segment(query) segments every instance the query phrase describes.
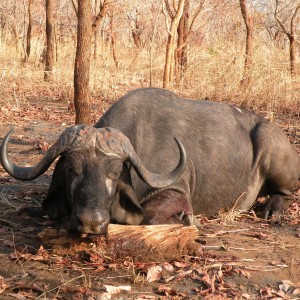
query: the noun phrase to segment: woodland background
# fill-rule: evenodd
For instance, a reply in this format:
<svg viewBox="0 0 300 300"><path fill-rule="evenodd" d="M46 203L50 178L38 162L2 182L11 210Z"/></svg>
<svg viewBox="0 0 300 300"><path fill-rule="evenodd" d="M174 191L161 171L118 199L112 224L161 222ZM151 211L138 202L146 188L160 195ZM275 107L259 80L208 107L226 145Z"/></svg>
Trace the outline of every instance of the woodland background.
<svg viewBox="0 0 300 300"><path fill-rule="evenodd" d="M0 98L7 105L15 106L26 99L30 93L36 93L35 97L44 96L68 102L70 109L74 108L73 101L79 101L79 105L95 101L112 101L134 88L151 86L166 87L184 96L195 98L207 98L219 101L225 101L263 111L272 119L275 113L285 111L299 114L300 84L299 76L300 22L300 0L239 0L163 1L109 0L77 1L65 0L2 0L0 7ZM77 38L80 33L80 23L77 30L77 16L89 24L91 39L84 45L87 32L83 32L83 36L77 46L83 48L82 57L76 57ZM74 82L74 73L75 59L89 60L77 71L86 75L84 83ZM81 84L85 87L85 91L74 96L74 90ZM168 62L165 55L168 51L171 53ZM166 76L166 64L170 64L168 73ZM88 118L80 120L88 122L92 121ZM89 7L82 7L83 2Z"/></svg>
<svg viewBox="0 0 300 300"><path fill-rule="evenodd" d="M15 129L13 143L8 151L16 164L34 165L65 128L75 123L94 123L111 104L130 90L141 87L165 87L184 97L228 102L255 110L283 128L300 154L300 65L299 61L300 41L300 0L146 0L0 0L0 137L4 136L12 125ZM52 174L53 166L41 178L31 182L15 181L0 167L0 299L136 299L299 299L300 295L300 218L299 191L295 193L295 200L278 226L259 218L251 211L242 214L234 210L219 213L214 220L199 216L202 227L199 234L200 255L179 257L175 260L164 260L157 257L145 262L129 257L120 261L103 253L90 241L86 244L63 245L66 235L65 224L40 217L30 216L24 208L39 206L47 191ZM53 240L57 243L49 246L40 234L46 231L57 234Z"/></svg>

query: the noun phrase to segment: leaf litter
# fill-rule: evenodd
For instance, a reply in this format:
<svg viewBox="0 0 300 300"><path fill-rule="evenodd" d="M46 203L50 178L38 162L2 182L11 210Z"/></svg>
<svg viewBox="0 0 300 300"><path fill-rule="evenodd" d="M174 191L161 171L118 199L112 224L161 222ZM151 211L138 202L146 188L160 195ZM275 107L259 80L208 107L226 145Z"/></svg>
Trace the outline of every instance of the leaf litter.
<svg viewBox="0 0 300 300"><path fill-rule="evenodd" d="M1 241L0 284L0 294L17 299L41 299L45 298L58 299L114 299L118 297L137 299L196 299L200 297L204 299L300 299L300 281L299 230L300 218L299 191L295 193L295 201L290 207L288 212L277 226L272 226L267 222L251 214L243 214L235 217L236 222L232 224L225 223L221 218L212 220L199 215L199 220L202 227L199 239L203 249L203 255L198 257L186 256L179 260L142 262L135 261L133 257L123 260L116 260L92 248L78 249L78 251L64 252L66 241L58 237L56 241L62 252L41 245L40 235L44 230L62 232L65 224L59 224L43 217L32 218L18 212L20 207L35 205L40 202L47 189L47 184L33 189L9 177L1 170L0 175L0 184L3 188L0 206L8 208L0 212L0 237ZM51 111L44 105L37 104L33 105L26 104L22 108L13 110L7 109L5 114L1 115L2 124L17 124L15 139L25 142L12 151L16 162L27 161L28 152L36 162L43 154L62 130L73 122L73 113L69 111L66 104L55 102L55 107L62 107ZM22 190L14 190L17 185ZM7 269L6 265L11 265L11 270ZM6 133L5 127L1 135Z"/></svg>

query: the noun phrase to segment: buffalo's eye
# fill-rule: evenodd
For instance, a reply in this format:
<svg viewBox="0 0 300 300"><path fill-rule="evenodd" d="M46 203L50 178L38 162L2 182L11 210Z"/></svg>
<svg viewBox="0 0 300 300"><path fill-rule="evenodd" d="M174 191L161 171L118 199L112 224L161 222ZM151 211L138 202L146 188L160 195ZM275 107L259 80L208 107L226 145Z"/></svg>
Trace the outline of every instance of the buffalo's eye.
<svg viewBox="0 0 300 300"><path fill-rule="evenodd" d="M66 170L68 174L78 176L76 175L80 175L82 173L82 169L80 165L78 164L69 164L66 166Z"/></svg>
<svg viewBox="0 0 300 300"><path fill-rule="evenodd" d="M111 180L115 180L119 178L121 173L121 171L119 172L109 172L107 175L107 177L111 179Z"/></svg>
<svg viewBox="0 0 300 300"><path fill-rule="evenodd" d="M113 180L115 180L119 178L122 171L122 164L118 162L116 162L111 164L110 164L108 168L107 169L107 177Z"/></svg>

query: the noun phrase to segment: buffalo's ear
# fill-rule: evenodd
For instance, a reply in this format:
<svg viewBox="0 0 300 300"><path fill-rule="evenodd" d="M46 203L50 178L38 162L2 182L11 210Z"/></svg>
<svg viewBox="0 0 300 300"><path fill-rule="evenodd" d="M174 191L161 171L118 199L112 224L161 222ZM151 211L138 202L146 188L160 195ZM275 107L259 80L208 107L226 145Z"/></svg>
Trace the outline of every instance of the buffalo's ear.
<svg viewBox="0 0 300 300"><path fill-rule="evenodd" d="M111 218L119 223L124 223L132 225L139 225L143 218L143 210L138 201L136 194L130 185L125 183L120 180L117 186L117 190L115 198L111 206L110 211Z"/></svg>
<svg viewBox="0 0 300 300"><path fill-rule="evenodd" d="M42 206L43 210L50 218L54 219L58 219L68 214L70 210L66 197L66 189L65 166L65 160L63 156L58 160L53 173L52 179L46 198L42 202Z"/></svg>

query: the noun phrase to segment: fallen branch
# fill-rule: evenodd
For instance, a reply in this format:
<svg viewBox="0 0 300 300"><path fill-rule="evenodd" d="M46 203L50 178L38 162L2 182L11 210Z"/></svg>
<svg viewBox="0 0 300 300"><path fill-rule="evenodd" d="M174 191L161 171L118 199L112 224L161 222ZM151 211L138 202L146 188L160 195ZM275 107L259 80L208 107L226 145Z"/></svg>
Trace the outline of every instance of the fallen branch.
<svg viewBox="0 0 300 300"><path fill-rule="evenodd" d="M200 245L195 242L199 234L198 229L194 226L189 226L185 227L181 225L158 225L136 226L109 225L108 230L107 239L109 247L114 253L117 252L119 256L127 255L144 258L149 257L156 256L160 258L165 258L178 257L184 254L187 254L191 252L196 252L200 253Z"/></svg>
<svg viewBox="0 0 300 300"><path fill-rule="evenodd" d="M46 229L38 234L45 244L52 246L56 250L63 253L79 251L84 249L91 248L91 239L94 243L94 248L107 255L119 258L131 256L132 258L142 260L154 260L166 258L177 258L183 255L192 255L199 256L202 252L202 248L196 241L199 235L198 229L194 226L183 226L179 224L171 225L149 225L141 226L123 225L109 224L106 239L102 236L97 236L81 238L82 237L71 237L66 230Z"/></svg>

